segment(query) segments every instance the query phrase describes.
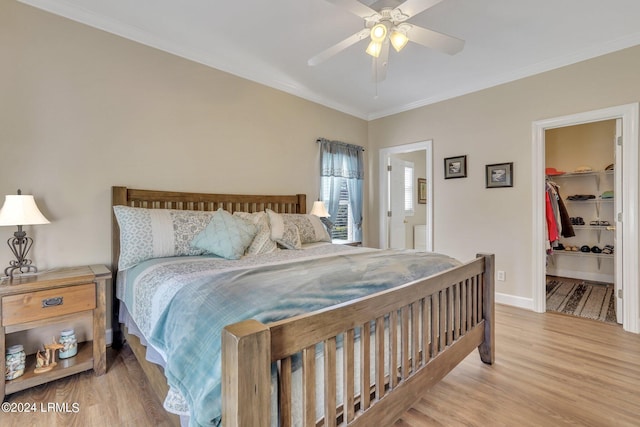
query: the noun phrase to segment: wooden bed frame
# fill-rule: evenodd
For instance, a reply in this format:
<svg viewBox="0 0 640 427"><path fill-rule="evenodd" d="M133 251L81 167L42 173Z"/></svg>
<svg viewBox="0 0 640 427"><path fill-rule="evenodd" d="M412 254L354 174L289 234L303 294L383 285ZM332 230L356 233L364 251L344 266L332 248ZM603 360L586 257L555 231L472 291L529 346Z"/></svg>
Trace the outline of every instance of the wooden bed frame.
<svg viewBox="0 0 640 427"><path fill-rule="evenodd" d="M415 403L426 390L438 382L477 347L483 363L493 364L495 357L494 328L494 256L482 253L476 259L456 268L370 296L266 325L252 319L228 326L222 332L222 370L223 426L270 426L271 414L271 364L277 362L279 378L278 412L281 426L291 426L292 355L300 355L302 362L302 422L304 426L355 426L390 425ZM257 212L268 208L277 212L306 213L306 195L268 196L230 195L137 190L113 186L113 205L191 210L216 210L221 207L229 211ZM168 389L161 367L145 361L145 350L138 339L125 332L125 336L159 399L163 401ZM324 415L316 420L315 381L324 381ZM344 382L336 384L336 348L342 340ZM316 343L323 343L324 378L316 378ZM113 217L113 267L116 272L119 249L119 228ZM354 355L354 346L360 346L360 388L368 392L356 393L354 374L357 366ZM343 390L343 402L336 402L336 386Z"/></svg>

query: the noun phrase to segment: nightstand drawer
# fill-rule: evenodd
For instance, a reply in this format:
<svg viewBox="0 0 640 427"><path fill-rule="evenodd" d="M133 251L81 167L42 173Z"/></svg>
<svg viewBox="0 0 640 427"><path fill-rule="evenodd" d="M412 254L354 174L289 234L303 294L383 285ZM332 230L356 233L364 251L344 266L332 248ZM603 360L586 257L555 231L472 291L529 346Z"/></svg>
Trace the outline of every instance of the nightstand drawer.
<svg viewBox="0 0 640 427"><path fill-rule="evenodd" d="M57 316L95 309L96 305L96 291L94 283L20 294L2 297L2 325L5 326L50 318Z"/></svg>

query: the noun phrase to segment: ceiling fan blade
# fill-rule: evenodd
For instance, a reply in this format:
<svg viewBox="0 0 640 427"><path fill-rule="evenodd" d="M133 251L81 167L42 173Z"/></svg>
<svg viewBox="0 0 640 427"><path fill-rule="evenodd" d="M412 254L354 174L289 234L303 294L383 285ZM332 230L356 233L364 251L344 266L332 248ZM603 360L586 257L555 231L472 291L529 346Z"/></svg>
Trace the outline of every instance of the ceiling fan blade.
<svg viewBox="0 0 640 427"><path fill-rule="evenodd" d="M452 55L461 51L464 47L465 41L442 33L417 26L411 24L411 29L408 30L407 36L410 41L420 44L426 47L430 48Z"/></svg>
<svg viewBox="0 0 640 427"><path fill-rule="evenodd" d="M443 0L407 0L396 8L400 10L404 14L412 17L437 4Z"/></svg>
<svg viewBox="0 0 640 427"><path fill-rule="evenodd" d="M363 39L368 37L370 34L370 29L363 29L334 45L323 51L317 55L308 60L308 66L315 66L352 45Z"/></svg>
<svg viewBox="0 0 640 427"><path fill-rule="evenodd" d="M354 14L362 18L369 17L378 13L378 12L374 10L360 2L356 0L325 0L327 1L349 11Z"/></svg>
<svg viewBox="0 0 640 427"><path fill-rule="evenodd" d="M373 82L381 82L386 78L388 62L389 50L389 42L385 41L382 46L380 54L378 58L372 58L372 78Z"/></svg>

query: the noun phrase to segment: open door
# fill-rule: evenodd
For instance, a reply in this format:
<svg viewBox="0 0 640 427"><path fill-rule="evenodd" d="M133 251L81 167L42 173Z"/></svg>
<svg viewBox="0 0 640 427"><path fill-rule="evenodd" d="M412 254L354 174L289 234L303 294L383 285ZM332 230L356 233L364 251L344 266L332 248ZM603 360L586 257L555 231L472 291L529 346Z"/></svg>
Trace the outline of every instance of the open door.
<svg viewBox="0 0 640 427"><path fill-rule="evenodd" d="M532 191L532 205L537 213L533 225L532 277L533 293L532 308L537 312L544 312L546 308L545 278L546 274L546 257L544 203L545 186L544 182L545 162L545 130L554 128L611 119L616 119L615 164L615 184L614 188L615 200L615 240L614 245L617 318L625 330L634 333L640 333L640 266L639 262L640 234L637 214L640 210L640 200L638 196L639 170L639 142L640 104L634 103L625 105L537 121L533 122Z"/></svg>
<svg viewBox="0 0 640 427"><path fill-rule="evenodd" d="M622 184L624 175L623 173L622 130L622 119L618 118L616 122L615 153L615 184L614 188L615 200L615 222L613 226L615 230L614 246L615 266L614 283L615 287L616 307L616 320L618 324L623 324L623 314L624 306L622 297L623 293L624 274L622 249L625 245L622 245L624 233L624 225L621 221L623 205L623 197Z"/></svg>
<svg viewBox="0 0 640 427"><path fill-rule="evenodd" d="M392 191L391 175L388 171L391 157L398 156L399 161L401 156L414 153L421 157L420 159L407 159L414 162L416 168L412 184L417 185L417 177L426 178L426 204L416 204L413 221L422 225L425 230L425 250L433 252L433 141L423 141L409 144L396 146L380 149L379 160L379 182L380 188L379 199L380 203L379 208L379 234L380 238L379 247L384 249L390 247L406 247L406 241L401 244L395 240L391 246L390 236L405 233L407 227L404 223L404 218L399 214L400 220L391 224L392 216L388 216L390 211L398 210L404 212L404 208L394 207L399 201L392 202L391 197L392 193L404 194L404 178L394 179L397 189ZM391 232L392 228L399 231L401 227L404 232L398 233L397 231ZM400 182L402 182L403 188L398 192ZM412 237L412 232L407 234Z"/></svg>
<svg viewBox="0 0 640 427"><path fill-rule="evenodd" d="M406 249L406 227L407 223L405 215L405 177L404 170L406 162L390 155L388 172L389 174L389 204L390 208L388 213L389 219L389 248L394 249Z"/></svg>

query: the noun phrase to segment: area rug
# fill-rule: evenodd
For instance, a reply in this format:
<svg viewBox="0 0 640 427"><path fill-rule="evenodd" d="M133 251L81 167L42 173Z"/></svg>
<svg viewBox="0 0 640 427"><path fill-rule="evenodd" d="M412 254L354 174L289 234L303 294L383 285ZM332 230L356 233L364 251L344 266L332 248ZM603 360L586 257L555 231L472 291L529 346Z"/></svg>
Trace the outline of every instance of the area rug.
<svg viewBox="0 0 640 427"><path fill-rule="evenodd" d="M611 323L616 323L615 303L614 292L614 285L609 283L591 282L582 280L551 276L547 276L546 287L546 307L547 311L553 311L601 321Z"/></svg>

